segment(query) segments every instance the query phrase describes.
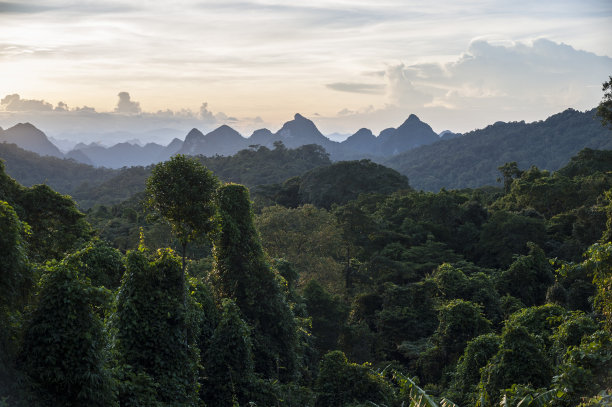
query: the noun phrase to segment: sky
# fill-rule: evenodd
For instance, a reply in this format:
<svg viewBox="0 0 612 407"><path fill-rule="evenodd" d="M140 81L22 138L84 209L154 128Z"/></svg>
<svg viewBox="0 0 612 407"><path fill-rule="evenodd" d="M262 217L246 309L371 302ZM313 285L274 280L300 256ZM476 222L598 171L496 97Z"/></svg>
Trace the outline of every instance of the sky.
<svg viewBox="0 0 612 407"><path fill-rule="evenodd" d="M306 2L232 0L108 0L0 0L0 126L6 128L27 120L55 138L108 142L137 137L144 141L168 142L172 137L182 137L194 126L205 132L226 123L247 136L262 126L276 131L297 112L313 120L323 133L351 134L365 126L377 134L384 128L399 126L412 112L437 131L466 132L499 121L537 121L569 108L585 110L595 107L602 98L601 85L612 73L612 3L608 0L503 1L313 0Z"/></svg>

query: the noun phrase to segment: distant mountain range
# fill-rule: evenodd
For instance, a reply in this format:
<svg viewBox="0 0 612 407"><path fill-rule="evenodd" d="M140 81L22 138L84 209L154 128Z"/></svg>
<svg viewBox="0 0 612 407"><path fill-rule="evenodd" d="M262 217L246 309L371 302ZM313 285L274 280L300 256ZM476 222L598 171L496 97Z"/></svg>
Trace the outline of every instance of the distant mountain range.
<svg viewBox="0 0 612 407"><path fill-rule="evenodd" d="M342 160L368 158L380 159L409 150L421 145L433 143L441 139L428 125L412 114L400 127L384 129L377 138L369 129L362 129L341 142L331 140L322 134L313 122L297 113L293 120L286 122L275 134L266 128L257 130L247 139L229 126L223 125L206 134L194 128L185 137L184 142L176 137L167 147L152 142L143 146L136 143L124 142L108 147L95 143L86 144L81 143L65 154L61 153L42 132L29 123L17 125L5 131L6 136L0 140L16 144L20 147L44 155L69 158L78 162L100 167L119 168L126 166L147 165L167 160L172 154L203 155L209 157L218 155L230 156L244 149L264 146L272 149L275 143L281 142L288 148L296 148L304 145L315 144L322 146L329 153L332 160Z"/></svg>
<svg viewBox="0 0 612 407"><path fill-rule="evenodd" d="M0 130L0 142L14 143L23 148L44 155L69 158L74 161L99 167L116 168L139 165L144 166L166 160L174 154L202 155L206 157L231 156L242 150L256 150L262 147L270 149L277 148L279 142L289 149L312 144L322 146L334 161L368 158L398 171L409 178L410 185L415 188L436 191L442 188L469 188L495 184L499 174L498 167L507 162L516 161L522 170L533 166L553 171L562 167L583 148L612 149L612 130L603 127L598 119L594 117L594 110L584 112L568 109L545 120L531 123L519 122L498 122L485 128L460 135L446 130L439 135L413 114L400 127L384 129L377 137L368 129L363 128L341 142L333 141L324 136L311 121L298 113L275 133L267 129L256 130L248 139L226 124L206 134L196 129L191 130L183 141L177 138L168 145L120 143L108 148L97 144L79 144L64 156L41 131L29 123L17 125L7 130Z"/></svg>

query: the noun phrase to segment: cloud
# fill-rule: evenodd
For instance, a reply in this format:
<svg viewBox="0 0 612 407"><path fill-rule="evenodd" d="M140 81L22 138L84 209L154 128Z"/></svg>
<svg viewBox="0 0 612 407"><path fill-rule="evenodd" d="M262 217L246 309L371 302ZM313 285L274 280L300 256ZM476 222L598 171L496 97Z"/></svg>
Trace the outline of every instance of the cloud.
<svg viewBox="0 0 612 407"><path fill-rule="evenodd" d="M402 64L389 67L386 72L390 101L398 106L419 107L440 107L456 109L484 108L494 108L499 110L556 108L577 107L592 107L600 91L598 86L612 69L612 58L574 49L570 46L545 39L538 39L530 43L513 42L497 43L481 40L472 41L467 50L455 61L444 64L426 63L407 66Z"/></svg>
<svg viewBox="0 0 612 407"><path fill-rule="evenodd" d="M339 91L345 92L367 94L383 94L385 90L385 84L377 84L355 83L335 82L337 83L331 83L326 85L327 88Z"/></svg>
<svg viewBox="0 0 612 407"><path fill-rule="evenodd" d="M118 94L119 100L117 106L114 111L121 114L140 114L142 111L138 102L131 101L130 93L126 92L121 92Z"/></svg>
<svg viewBox="0 0 612 407"><path fill-rule="evenodd" d="M0 101L0 105L4 106L4 110L13 112L26 111L49 111L53 109L53 106L49 103L42 100L37 100L21 99L18 94L10 94L12 95L7 95Z"/></svg>
<svg viewBox="0 0 612 407"><path fill-rule="evenodd" d="M47 11L53 9L53 7L31 4L26 4L22 2L10 2L0 1L0 14L11 13L15 14L36 13Z"/></svg>
<svg viewBox="0 0 612 407"><path fill-rule="evenodd" d="M418 73L411 67L407 67L402 64L396 66L392 66L387 69L386 75L388 82L388 94L391 102L401 106L412 107L422 106L429 102L433 99L432 95L417 89L414 83Z"/></svg>
<svg viewBox="0 0 612 407"><path fill-rule="evenodd" d="M68 105L65 103L61 101L60 101L54 109L54 111L69 111Z"/></svg>
<svg viewBox="0 0 612 407"><path fill-rule="evenodd" d="M207 102L203 102L200 108L198 118L199 116L199 119L206 123L211 123L211 124L216 122L216 119L214 113L209 110L208 109L208 104Z"/></svg>

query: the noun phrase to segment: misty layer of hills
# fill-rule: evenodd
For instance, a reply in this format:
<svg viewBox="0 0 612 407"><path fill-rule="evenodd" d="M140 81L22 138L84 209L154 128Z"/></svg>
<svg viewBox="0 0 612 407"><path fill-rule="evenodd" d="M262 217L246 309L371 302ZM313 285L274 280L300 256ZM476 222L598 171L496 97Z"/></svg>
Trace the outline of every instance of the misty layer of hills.
<svg viewBox="0 0 612 407"><path fill-rule="evenodd" d="M201 155L208 166L217 171L230 170L228 180L244 183L246 179L258 180L262 183L275 182L301 174L298 165L284 175L284 159L294 162L307 151L283 154L273 152L280 147L289 151L315 144L323 147L332 161L351 160L366 158L394 169L408 177L410 185L417 189L436 191L442 188L469 188L497 184L498 168L505 163L515 161L522 170L533 166L552 171L559 169L583 148L612 149L611 129L603 127L592 111L583 112L569 109L545 120L531 123L520 122L496 123L485 128L461 135L448 132L438 135L427 125L412 114L400 127L385 129L376 137L367 129L361 129L342 142L333 141L324 136L311 121L298 114L275 133L266 129L256 130L250 138L245 138L229 126L224 125L205 135L193 128L182 141L176 138L167 146L151 143L144 145L121 143L108 148L95 144L80 144L65 155L47 139L44 133L30 124L19 124L6 130L0 129L0 159L5 160L8 173L25 185L47 182L64 193L74 194L86 182L90 189L101 183L128 185L130 192L136 192L141 186L130 169L124 174L111 168L144 166L166 160L174 154ZM274 163L278 170L272 182L248 171L261 171L261 160ZM11 143L37 154L21 152L9 147ZM139 170L137 178L147 177L147 172ZM125 198L123 193L116 199Z"/></svg>
<svg viewBox="0 0 612 407"><path fill-rule="evenodd" d="M311 120L297 113L292 120L287 122L275 134L266 128L257 130L248 139L227 125L223 125L205 135L194 127L183 140L176 138L166 147L152 142L142 146L136 143L124 142L108 147L95 143L86 144L80 143L64 155L46 137L42 132L29 123L16 125L0 134L0 140L16 144L20 147L39 154L72 159L78 162L99 167L120 168L125 166L148 165L167 160L174 154L201 155L209 157L218 155L225 156L233 155L244 149L262 146L272 148L276 142L281 142L288 148L296 148L304 145L315 144L323 146L333 161L365 158L380 159L404 152L419 146L433 143L442 139L447 139L458 135L445 131L442 137L435 133L429 125L419 120L417 116L411 115L399 128L389 128L382 131L377 138L369 129L362 128L342 142L333 141L322 134Z"/></svg>

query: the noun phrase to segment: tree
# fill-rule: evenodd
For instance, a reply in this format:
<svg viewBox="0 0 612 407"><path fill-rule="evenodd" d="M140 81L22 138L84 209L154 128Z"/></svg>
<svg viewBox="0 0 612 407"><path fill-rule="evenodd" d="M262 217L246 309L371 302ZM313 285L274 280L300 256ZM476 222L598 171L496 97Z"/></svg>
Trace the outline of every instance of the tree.
<svg viewBox="0 0 612 407"><path fill-rule="evenodd" d="M314 388L318 393L315 406L339 406L356 405L360 402L380 403L386 405L390 404L392 393L388 385L381 376L371 371L369 364L362 364L350 363L341 351L336 350L328 353L321 360L319 367L319 374Z"/></svg>
<svg viewBox="0 0 612 407"><path fill-rule="evenodd" d="M27 262L25 243L24 238L28 231L28 226L20 221L12 207L6 202L0 200L0 328L0 376L0 400L13 392L12 389L17 386L18 380L15 373L15 358L17 354L19 345L15 339L20 328L14 323L15 317L28 302L30 292L33 285L33 277Z"/></svg>
<svg viewBox="0 0 612 407"><path fill-rule="evenodd" d="M603 83L602 87L602 91L604 91L604 95L602 100L598 106L597 110L597 114L601 119L602 123L604 126L612 122L612 76L610 76L608 81Z"/></svg>
<svg viewBox="0 0 612 407"><path fill-rule="evenodd" d="M112 248L105 242L96 238L88 243L85 247L74 253L69 254L65 259L66 262L79 269L80 275L89 278L93 286L102 286L110 290L118 288L121 282L121 278L124 272L123 256L119 250Z"/></svg>
<svg viewBox="0 0 612 407"><path fill-rule="evenodd" d="M519 177L523 173L518 168L517 162L509 162L497 168L503 177L497 179L498 183L499 182L503 181L504 187L504 191L506 194L510 192L510 188L514 179Z"/></svg>
<svg viewBox="0 0 612 407"><path fill-rule="evenodd" d="M530 242L526 244L529 248L529 254L517 257L507 270L503 271L498 279L497 288L500 294L509 294L519 299L527 306L540 305L544 303L547 290L554 282L552 267L546 257L544 252L535 244Z"/></svg>
<svg viewBox="0 0 612 407"><path fill-rule="evenodd" d="M340 261L342 254L341 246L342 242L338 225L333 215L324 209L320 209L308 204L295 208L286 208L278 205L264 208L255 220L256 226L261 236L262 243L269 255L275 258L284 258L292 263L299 272L299 280L298 285L303 286L311 279L315 279L323 284L329 291L342 292L342 267Z"/></svg>
<svg viewBox="0 0 612 407"><path fill-rule="evenodd" d="M187 244L213 230L215 209L213 202L214 195L219 185L218 179L205 167L196 160L182 155L176 155L168 161L156 165L146 183L147 205L162 216L171 226L181 245L182 251L183 273L186 265L185 260Z"/></svg>
<svg viewBox="0 0 612 407"><path fill-rule="evenodd" d="M551 364L538 337L529 333L526 327L511 325L503 329L500 350L491 358L486 366L481 371L481 381L479 386L482 393L479 397L490 400L490 404L494 405L500 394L501 390L509 388L514 384L529 384L536 388L547 387L550 383L552 372Z"/></svg>
<svg viewBox="0 0 612 407"><path fill-rule="evenodd" d="M122 381L119 397L122 405L135 406L129 400L139 400L147 393L153 394L153 398L159 402L180 406L194 405L197 397L197 370L198 356L194 338L190 337L191 330L187 326L187 306L184 301L186 288L183 282L184 276L179 259L168 249L159 251L154 255L150 255L144 250L128 252L126 259L126 271L116 299L116 310L111 319L111 331L113 335L113 349Z"/></svg>
<svg viewBox="0 0 612 407"><path fill-rule="evenodd" d="M18 213L22 210L21 219L29 224L32 232L29 237L31 255L36 261L43 262L52 258L60 259L67 253L81 245L91 237L91 226L84 220L85 215L78 210L74 201L68 196L59 194L46 185L36 185L30 188L24 188L18 199L16 208Z"/></svg>
<svg viewBox="0 0 612 407"><path fill-rule="evenodd" d="M214 236L214 244L213 249L214 265L211 277L220 298L233 298L245 319L253 329L253 349L255 357L255 371L269 378L277 378L287 382L294 379L297 373L298 356L297 351L298 343L296 320L287 300L284 288L286 281L270 266L270 262L263 250L253 219L251 204L247 187L236 184L228 184L219 188L217 198L219 213L219 230Z"/></svg>
<svg viewBox="0 0 612 407"><path fill-rule="evenodd" d="M229 406L236 402L244 406L249 400L249 392L254 379L252 345L250 335L250 329L247 323L241 318L240 311L234 301L230 299L223 299L220 321L213 334L208 347L203 358L205 377L203 385L203 400L209 406L217 406L222 407Z"/></svg>
<svg viewBox="0 0 612 407"><path fill-rule="evenodd" d="M102 407L115 405L114 389L109 372L106 368L106 347L102 321L94 308L110 299L108 291L102 288L94 287L80 280L76 271L65 264L59 263L49 268L43 277L38 302L26 326L21 358L23 362L22 366L32 383L38 406L98 406Z"/></svg>

